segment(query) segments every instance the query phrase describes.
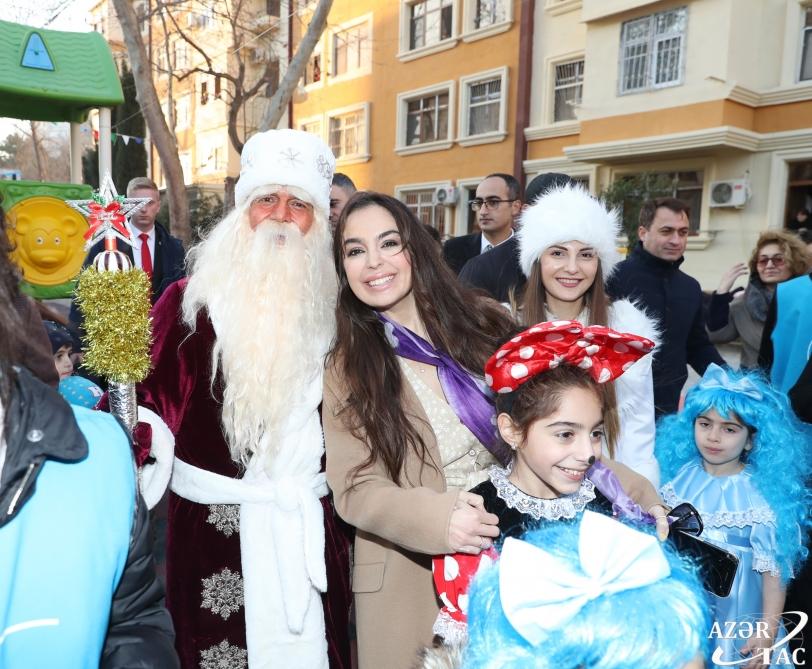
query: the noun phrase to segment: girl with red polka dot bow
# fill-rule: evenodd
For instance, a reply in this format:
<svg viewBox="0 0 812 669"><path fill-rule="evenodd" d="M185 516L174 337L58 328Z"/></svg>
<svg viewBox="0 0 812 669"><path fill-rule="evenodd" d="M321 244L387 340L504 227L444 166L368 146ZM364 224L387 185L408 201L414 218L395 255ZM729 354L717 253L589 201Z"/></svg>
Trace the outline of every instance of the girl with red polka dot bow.
<svg viewBox="0 0 812 669"><path fill-rule="evenodd" d="M497 425L500 437L513 452L513 459L506 467L494 466L489 470L489 479L470 491L483 497L485 509L499 518L500 540L523 535L527 530L549 522L573 521L586 509L637 520L647 519L641 509L625 494L616 478L597 461L605 441L614 437L604 418L609 405L606 382L614 380L655 346L651 340L600 326L585 327L575 321L544 322L524 331L499 348L485 366L485 381L496 394ZM467 586L477 569L497 556L493 548L477 556L460 553L435 557L433 564L434 582L443 606L433 630L448 643L461 643L466 637Z"/></svg>

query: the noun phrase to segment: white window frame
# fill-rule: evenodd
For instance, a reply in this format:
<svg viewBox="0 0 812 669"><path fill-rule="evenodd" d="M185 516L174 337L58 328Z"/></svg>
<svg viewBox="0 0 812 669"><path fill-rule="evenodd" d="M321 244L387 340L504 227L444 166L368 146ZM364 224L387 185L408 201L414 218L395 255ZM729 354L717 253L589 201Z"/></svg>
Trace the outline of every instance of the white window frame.
<svg viewBox="0 0 812 669"><path fill-rule="evenodd" d="M716 179L716 166L712 158L687 158L669 161L641 162L610 169L607 183L612 184L619 178L644 172L656 173L661 172L676 172L699 171L703 172L702 193L702 204L696 233L688 236L687 250L701 250L707 248L713 240L714 234L710 226L711 213L710 208L710 183Z"/></svg>
<svg viewBox="0 0 812 669"><path fill-rule="evenodd" d="M449 179L444 181L422 182L396 185L394 189L396 198L405 204L405 194L416 191L435 190L441 187L452 187L453 185ZM454 223L453 214L451 205L444 205L444 221L448 229ZM435 202L433 206L438 206Z"/></svg>
<svg viewBox="0 0 812 669"><path fill-rule="evenodd" d="M329 65L325 56L325 41L323 37L317 43L308 59L308 65L314 56L320 56L321 62L321 75L319 81L303 85L304 91L311 91L323 87L327 78ZM304 83L304 75L303 73L300 83ZM283 75L280 69L280 82Z"/></svg>
<svg viewBox="0 0 812 669"><path fill-rule="evenodd" d="M801 79L804 51L804 36L807 31L812 32L812 26L808 27L804 25L806 18L807 11L812 12L812 3L805 2L800 7L800 19L801 27L799 39L798 53L795 70L795 79L797 83L804 84L812 83L812 73L810 73L810 77L805 79ZM812 42L810 42L810 50L812 50Z"/></svg>
<svg viewBox="0 0 812 669"><path fill-rule="evenodd" d="M343 23L330 30L329 39L329 68L328 85L371 74L372 67L373 27L372 12ZM367 31L366 44L362 51L362 56L365 56L365 62L360 67L349 70L342 74L335 74L336 60L335 54L336 50L336 37L341 33L356 27L366 23ZM322 80L326 77L322 76Z"/></svg>
<svg viewBox="0 0 812 669"><path fill-rule="evenodd" d="M191 150L187 150L179 152L178 156L181 166L185 185L190 185L195 182L196 172L193 168L192 158L192 154Z"/></svg>
<svg viewBox="0 0 812 669"><path fill-rule="evenodd" d="M621 23L618 53L618 80L617 87L619 96L635 94L683 85L685 76L685 64L687 49L688 17L688 8L686 5L638 17ZM627 25L645 19L649 21L650 29L647 41L646 66L646 81L644 86L635 88L624 89L625 70L624 49L628 43L624 38L624 33ZM680 37L679 61L677 65L678 75L677 80L660 83L655 83L656 69L656 47L659 42L675 38ZM656 17L673 12L684 11L685 25L683 32L657 36L654 32L654 24Z"/></svg>
<svg viewBox="0 0 812 669"><path fill-rule="evenodd" d="M548 124L558 126L569 124L578 124L577 115L575 118L558 121L555 120L555 101L557 88L556 85L556 71L558 66L574 63L580 61L584 63L584 71L585 69L585 57L583 52L570 56L560 57L550 61L548 72L550 85L549 94L549 99L547 107L547 112ZM585 79L582 75L581 84L583 101L583 90Z"/></svg>
<svg viewBox="0 0 812 669"><path fill-rule="evenodd" d="M222 141L219 141L216 135L209 133L198 138L196 143L197 165L197 174L212 174L225 171L227 163L227 153ZM218 165L218 156L219 155L221 164ZM209 154L204 156L205 153Z"/></svg>
<svg viewBox="0 0 812 669"><path fill-rule="evenodd" d="M454 123L456 119L456 98L455 93L456 83L453 79L429 86L404 92L397 94L397 115L395 152L401 155L408 155L432 151L444 150L452 147L454 140ZM406 144L408 109L408 103L416 99L443 92L448 93L448 132L447 137L434 141L421 144L411 145Z"/></svg>
<svg viewBox="0 0 812 669"><path fill-rule="evenodd" d="M323 113L311 116L302 118L296 121L299 130L307 132L304 127L318 122L319 125L319 133L310 133L320 137L323 141L325 138L325 121Z"/></svg>
<svg viewBox="0 0 812 669"><path fill-rule="evenodd" d="M402 63L452 48L458 43L460 38L458 29L459 13L459 0L451 0L452 11L451 28L451 35L447 38L414 49L410 49L410 16L411 8L424 0L399 0L400 4L399 37L399 51L396 56Z"/></svg>
<svg viewBox="0 0 812 669"><path fill-rule="evenodd" d="M325 119L323 125L323 131L325 135L327 144L332 148L330 137L331 133L330 128L331 120L337 117L347 114L357 112L363 110L364 116L363 146L361 151L355 154L336 157L336 165L344 165L365 162L371 158L370 145L370 102L364 102L362 103L331 110L325 113Z"/></svg>
<svg viewBox="0 0 812 669"><path fill-rule="evenodd" d="M460 78L460 93L458 137L458 143L463 146L468 146L503 141L507 135L507 111L509 80L507 66L468 75ZM472 136L469 133L469 118L470 90L473 85L497 78L501 78L499 121L497 130Z"/></svg>
<svg viewBox="0 0 812 669"><path fill-rule="evenodd" d="M470 42L485 38L505 32L511 28L513 21L513 0L499 0L505 7L505 17L502 21L480 28L475 28L476 8L476 4L477 0L463 0L463 23L462 40L465 42Z"/></svg>
<svg viewBox="0 0 812 669"><path fill-rule="evenodd" d="M454 237L469 234L467 222L468 213L470 209L469 203L463 196L465 189L471 188L475 189L486 178L486 174L478 177L470 177L456 180L456 185L459 195L455 212L455 216Z"/></svg>
<svg viewBox="0 0 812 669"><path fill-rule="evenodd" d="M182 130L191 126L191 110L192 94L186 94L177 97L174 101L174 114L175 130Z"/></svg>

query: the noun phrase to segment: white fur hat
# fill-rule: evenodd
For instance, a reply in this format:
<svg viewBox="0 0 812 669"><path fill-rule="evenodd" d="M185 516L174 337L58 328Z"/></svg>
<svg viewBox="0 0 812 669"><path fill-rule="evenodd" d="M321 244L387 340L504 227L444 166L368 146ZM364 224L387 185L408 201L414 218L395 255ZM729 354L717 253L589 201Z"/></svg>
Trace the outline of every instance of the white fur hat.
<svg viewBox="0 0 812 669"><path fill-rule="evenodd" d="M300 188L310 195L312 204L326 216L329 212L330 192L335 165L335 158L329 147L319 138L313 134L291 129L276 129L254 134L245 143L242 151L240 177L235 187L235 204L240 207L257 188L268 185L294 186Z"/></svg>
<svg viewBox="0 0 812 669"><path fill-rule="evenodd" d="M518 233L521 267L525 275L529 277L533 264L544 250L555 244L571 241L576 241L593 246L600 260L604 280L608 277L622 257L618 251L616 241L621 232L618 210L608 211L600 201L593 197L580 185L567 185L549 190L522 213Z"/></svg>

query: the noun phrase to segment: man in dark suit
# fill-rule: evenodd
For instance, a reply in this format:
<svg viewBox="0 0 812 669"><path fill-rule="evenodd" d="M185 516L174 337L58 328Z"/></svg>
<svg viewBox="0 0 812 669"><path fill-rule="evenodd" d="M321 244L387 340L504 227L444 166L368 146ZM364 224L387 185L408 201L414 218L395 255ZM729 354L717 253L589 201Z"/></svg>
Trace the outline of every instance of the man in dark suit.
<svg viewBox="0 0 812 669"><path fill-rule="evenodd" d="M514 296L524 287L526 280L519 263L518 239L515 235L490 251L471 258L464 266L459 274L460 280L474 287L483 289L499 302L509 302L513 291ZM538 175L527 185L523 209L535 202L538 197L551 188L575 183L568 175L557 173L546 173Z"/></svg>
<svg viewBox="0 0 812 669"><path fill-rule="evenodd" d="M450 267L458 274L468 260L497 247L512 237L514 221L521 211L520 185L513 176L501 173L493 173L486 177L477 187L475 199L471 200L470 205L477 215L477 223L481 232L450 239L444 244L443 255Z"/></svg>
<svg viewBox="0 0 812 669"><path fill-rule="evenodd" d="M127 197L136 198L149 198L149 203L142 207L133 215L128 224L128 228L132 237L133 246L116 239L117 249L128 256L136 268L143 269L151 278L151 300L153 305L169 285L185 276L184 264L185 254L181 241L171 236L162 226L156 225L155 220L160 207L160 195L156 184L148 177L136 177L130 181L127 187ZM104 239L91 246L84 262L83 269L92 263L97 254L104 249ZM73 325L81 326L81 315L74 302L71 309L70 320Z"/></svg>

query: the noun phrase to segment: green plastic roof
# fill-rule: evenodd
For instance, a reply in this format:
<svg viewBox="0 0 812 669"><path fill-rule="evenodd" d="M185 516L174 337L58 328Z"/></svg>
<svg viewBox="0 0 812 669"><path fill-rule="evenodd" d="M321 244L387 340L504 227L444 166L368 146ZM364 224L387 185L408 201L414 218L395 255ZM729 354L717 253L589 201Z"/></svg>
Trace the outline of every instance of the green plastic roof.
<svg viewBox="0 0 812 669"><path fill-rule="evenodd" d="M121 104L124 100L117 70L108 45L102 36L95 32L67 32L41 29L0 20L0 116L43 121L84 121L90 108L111 107Z"/></svg>

